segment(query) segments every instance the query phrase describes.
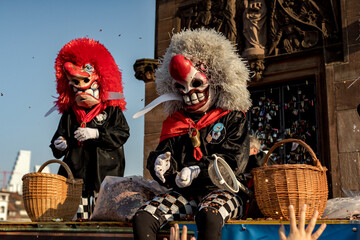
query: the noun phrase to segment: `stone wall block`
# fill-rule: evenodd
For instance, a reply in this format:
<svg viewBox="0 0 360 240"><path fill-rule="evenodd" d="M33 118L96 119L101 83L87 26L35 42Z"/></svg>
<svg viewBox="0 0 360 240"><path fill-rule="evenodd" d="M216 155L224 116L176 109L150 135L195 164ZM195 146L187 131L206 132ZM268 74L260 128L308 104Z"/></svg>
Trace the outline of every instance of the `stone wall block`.
<svg viewBox="0 0 360 240"><path fill-rule="evenodd" d="M360 118L358 114L356 109L351 109L349 110L337 111L337 123L338 135L339 153L343 153L358 152L360 151Z"/></svg>
<svg viewBox="0 0 360 240"><path fill-rule="evenodd" d="M349 198L351 194L360 194L360 153L358 152L356 153L344 153L339 155L340 165L340 171L341 191L342 191L341 195L345 197L348 196Z"/></svg>

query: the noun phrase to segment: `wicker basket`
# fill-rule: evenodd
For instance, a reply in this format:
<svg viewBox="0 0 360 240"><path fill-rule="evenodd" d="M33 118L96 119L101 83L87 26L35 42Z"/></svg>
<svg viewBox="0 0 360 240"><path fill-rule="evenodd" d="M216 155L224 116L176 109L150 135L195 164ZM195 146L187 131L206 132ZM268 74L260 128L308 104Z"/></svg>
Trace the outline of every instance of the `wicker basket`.
<svg viewBox="0 0 360 240"><path fill-rule="evenodd" d="M319 211L319 216L321 216L325 209L328 195L328 189L326 173L327 169L321 165L312 149L303 141L295 139L285 139L274 144L274 146L269 150L261 167L255 168L252 172L254 179L255 197L259 208L265 217L276 219L285 219L289 220L289 216L288 207L290 204L294 206L296 217L299 217L299 209L303 204L307 204L306 219L310 219L315 211ZM310 154L313 160L314 166L303 164L296 164L274 165L268 166L266 165L271 153L278 147L285 143L294 142L303 146Z"/></svg>
<svg viewBox="0 0 360 240"><path fill-rule="evenodd" d="M28 173L22 177L23 185L23 197L25 208L30 219L35 222L45 221L51 221L57 218L63 219L63 221L71 221L77 212L81 199L83 179L74 179L73 175L67 164L59 160L50 160L45 162L36 173ZM68 175L68 179L63 176L49 173L42 173L43 168L50 163L59 163L64 167Z"/></svg>

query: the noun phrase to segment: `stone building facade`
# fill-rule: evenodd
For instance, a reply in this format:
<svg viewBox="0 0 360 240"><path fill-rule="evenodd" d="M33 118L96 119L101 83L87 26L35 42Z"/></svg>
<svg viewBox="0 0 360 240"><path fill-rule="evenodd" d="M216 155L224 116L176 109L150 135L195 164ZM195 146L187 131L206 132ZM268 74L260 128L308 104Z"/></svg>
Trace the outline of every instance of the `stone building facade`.
<svg viewBox="0 0 360 240"><path fill-rule="evenodd" d="M328 170L330 197L348 196L360 193L360 117L357 109L360 103L360 0L305 0L299 1L289 0L156 0L155 59L139 59L134 66L137 78L145 81L145 104L149 103L157 97L153 74L159 58L164 54L170 42L171 34L186 28L213 28L222 33L238 46L238 50L252 72L252 79L248 86L252 95L253 107L248 113L250 131L261 139L265 150L275 142L284 138L295 138L304 140L313 150L319 160ZM163 121L166 117L160 105L145 115L144 156L144 177L151 177L145 167L145 162L149 152L157 146ZM300 146L284 146L273 154L274 159L282 163L301 162L311 164L312 160L306 150Z"/></svg>

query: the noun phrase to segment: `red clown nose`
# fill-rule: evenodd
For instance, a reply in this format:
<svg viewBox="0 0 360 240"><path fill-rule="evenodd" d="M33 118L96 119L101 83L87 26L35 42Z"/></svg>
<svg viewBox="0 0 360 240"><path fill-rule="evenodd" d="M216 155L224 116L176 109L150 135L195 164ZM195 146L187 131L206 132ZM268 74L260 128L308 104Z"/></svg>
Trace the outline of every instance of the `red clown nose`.
<svg viewBox="0 0 360 240"><path fill-rule="evenodd" d="M193 65L191 61L189 59L182 55L175 55L171 60L169 66L169 72L173 79L180 82L186 82L187 77L190 72Z"/></svg>

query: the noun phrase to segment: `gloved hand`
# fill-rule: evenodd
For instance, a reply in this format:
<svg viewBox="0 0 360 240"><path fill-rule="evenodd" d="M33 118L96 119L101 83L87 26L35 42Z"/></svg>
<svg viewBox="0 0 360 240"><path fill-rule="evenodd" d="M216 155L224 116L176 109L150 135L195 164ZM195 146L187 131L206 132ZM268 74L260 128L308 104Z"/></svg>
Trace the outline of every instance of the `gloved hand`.
<svg viewBox="0 0 360 240"><path fill-rule="evenodd" d="M157 158L155 162L154 169L156 176L164 183L165 183L165 179L164 175L166 171L170 168L170 163L171 153L169 152L167 152L163 154L160 154Z"/></svg>
<svg viewBox="0 0 360 240"><path fill-rule="evenodd" d="M61 136L59 136L54 142L55 148L61 151L64 151L67 147L67 142L65 138Z"/></svg>
<svg viewBox="0 0 360 240"><path fill-rule="evenodd" d="M181 188L187 187L191 185L192 181L196 178L197 178L200 172L200 167L198 166L189 166L191 167L186 167L182 169L180 173L178 173L175 179L176 185Z"/></svg>
<svg viewBox="0 0 360 240"><path fill-rule="evenodd" d="M94 128L82 128L80 127L74 132L75 136L74 136L77 141L82 142L89 139L97 139L99 137L99 133L98 129Z"/></svg>

